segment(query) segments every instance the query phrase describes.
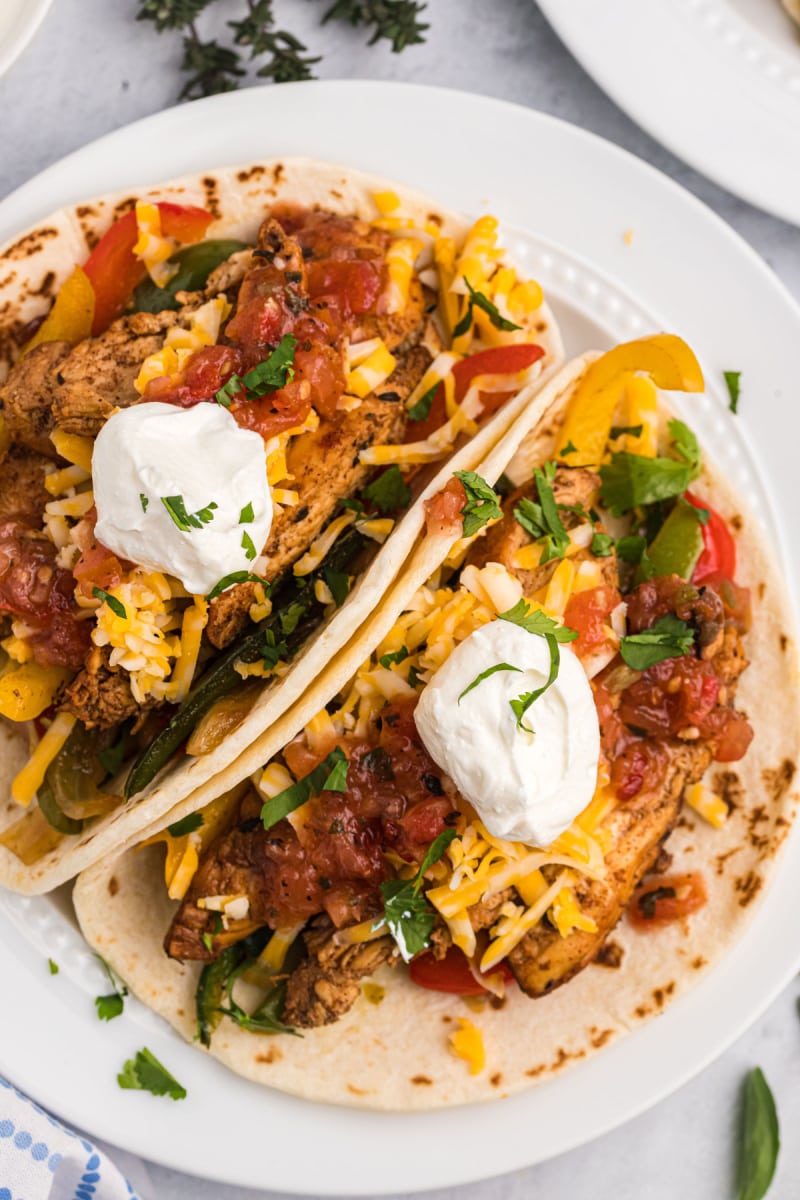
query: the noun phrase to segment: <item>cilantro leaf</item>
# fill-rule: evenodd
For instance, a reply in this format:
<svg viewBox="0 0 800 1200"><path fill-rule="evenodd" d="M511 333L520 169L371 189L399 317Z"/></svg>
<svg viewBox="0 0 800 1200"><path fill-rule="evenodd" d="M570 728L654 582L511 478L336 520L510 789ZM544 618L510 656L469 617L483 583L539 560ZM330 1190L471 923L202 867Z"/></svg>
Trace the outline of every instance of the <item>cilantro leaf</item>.
<svg viewBox="0 0 800 1200"><path fill-rule="evenodd" d="M699 473L701 462L701 454L697 438L691 429L680 420L673 419L668 422L668 430L672 440L672 444L679 456L690 468L692 473L691 478L696 478Z"/></svg>
<svg viewBox="0 0 800 1200"><path fill-rule="evenodd" d="M57 975L59 972L59 968L53 959L48 959L48 963L49 971L51 975Z"/></svg>
<svg viewBox="0 0 800 1200"><path fill-rule="evenodd" d="M363 489L361 494L365 500L371 503L382 512L394 512L408 506L411 498L411 490L405 482L398 464L393 464Z"/></svg>
<svg viewBox="0 0 800 1200"><path fill-rule="evenodd" d="M140 493L139 497L141 506L143 512L146 512L149 505L149 499L144 493Z"/></svg>
<svg viewBox="0 0 800 1200"><path fill-rule="evenodd" d="M251 501L241 509L239 520L239 524L253 523L254 519L254 509L253 502Z"/></svg>
<svg viewBox="0 0 800 1200"><path fill-rule="evenodd" d="M414 879L404 880L397 879L386 881L380 885L384 906L384 915L375 928L385 922L406 962L428 946L435 919L434 909L420 891L426 870L441 858L446 848L458 834L451 827L438 836L430 846Z"/></svg>
<svg viewBox="0 0 800 1200"><path fill-rule="evenodd" d="M592 554L598 557L609 557L612 553L614 544L614 540L610 535L599 532L594 532L590 546L590 550Z"/></svg>
<svg viewBox="0 0 800 1200"><path fill-rule="evenodd" d="M241 377L238 373L234 373L222 387L215 393L215 401L222 406L229 409L239 394L244 392L244 385Z"/></svg>
<svg viewBox="0 0 800 1200"><path fill-rule="evenodd" d="M464 537L471 537L490 521L503 517L499 502L500 498L490 485L475 471L454 471L454 475L462 484L466 494L466 502L462 510L462 529Z"/></svg>
<svg viewBox="0 0 800 1200"><path fill-rule="evenodd" d="M243 582L253 582L260 583L268 588L263 579L245 570L239 570L231 573L223 577L205 597L208 602L214 599L219 595L230 587Z"/></svg>
<svg viewBox="0 0 800 1200"><path fill-rule="evenodd" d="M257 556L257 551L252 539L246 531L242 533L241 546L245 551L245 557L250 561L254 560Z"/></svg>
<svg viewBox="0 0 800 1200"><path fill-rule="evenodd" d="M336 761L321 790L344 793L347 789L347 779L348 765L347 760L340 760Z"/></svg>
<svg viewBox="0 0 800 1200"><path fill-rule="evenodd" d="M307 775L265 802L261 811L261 817L265 830L268 830L289 814L315 795L326 789L327 783L338 763L346 763L346 757L341 747L337 746Z"/></svg>
<svg viewBox="0 0 800 1200"><path fill-rule="evenodd" d="M547 462L543 469L535 468L534 473L539 500L539 504L525 497L514 510L514 517L521 526L532 537L543 544L541 563L563 557L570 544L570 539L561 520L551 485L555 477L556 467L555 462Z"/></svg>
<svg viewBox="0 0 800 1200"><path fill-rule="evenodd" d="M545 633L545 638L550 656L550 668L546 682L540 687L509 701L510 706L516 718L517 728L521 728L530 733L534 733L533 729L523 723L524 715L534 702L540 698L556 680L560 666L560 653L558 641L551 633Z"/></svg>
<svg viewBox="0 0 800 1200"><path fill-rule="evenodd" d="M458 704L460 705L462 698L470 692L486 679L499 672L503 672L508 671L521 673L521 668L505 663L499 663L488 668L479 674L458 696Z"/></svg>
<svg viewBox="0 0 800 1200"><path fill-rule="evenodd" d="M474 317L474 307L479 308L489 316L492 325L496 328L503 331L513 331L518 330L522 327L503 317L496 306L491 302L485 294L473 288L464 275L463 280L468 290L469 298L466 312L453 330L453 336L458 337L467 333L472 325Z"/></svg>
<svg viewBox="0 0 800 1200"><path fill-rule="evenodd" d="M558 642L563 643L570 642L578 638L578 633L566 626L560 625L540 609L530 609L525 599L520 599L512 608L498 615L498 619L504 620L523 628L527 632L544 636L550 635Z"/></svg>
<svg viewBox="0 0 800 1200"><path fill-rule="evenodd" d="M167 827L169 834L174 838L178 838L195 832L204 825L204 819L201 813L191 813Z"/></svg>
<svg viewBox="0 0 800 1200"><path fill-rule="evenodd" d="M169 1095L174 1101L186 1098L187 1092L146 1047L136 1053L135 1057L126 1061L121 1072L117 1077L119 1086L124 1089L146 1090L157 1096Z"/></svg>
<svg viewBox="0 0 800 1200"><path fill-rule="evenodd" d="M570 439L567 444L561 449L560 454L561 457L566 457L572 454L577 453L577 448Z"/></svg>
<svg viewBox="0 0 800 1200"><path fill-rule="evenodd" d="M379 660L379 664L385 668L389 668L392 663L398 664L404 661L409 655L409 650L404 646L397 651L382 655Z"/></svg>
<svg viewBox="0 0 800 1200"><path fill-rule="evenodd" d="M620 653L625 663L634 670L644 670L662 661L689 653L694 645L695 632L687 623L673 614L667 614L656 621L652 628L623 637L620 642Z"/></svg>
<svg viewBox="0 0 800 1200"><path fill-rule="evenodd" d="M659 457L651 458L624 452L612 452L611 461L600 466L602 500L615 516L620 516L634 508L644 506L680 495L688 488L694 476L689 465L671 458Z"/></svg>
<svg viewBox="0 0 800 1200"><path fill-rule="evenodd" d="M128 616L125 606L120 600L103 589L96 586L93 589L93 596L106 604L111 611L118 617L124 619Z"/></svg>
<svg viewBox="0 0 800 1200"><path fill-rule="evenodd" d="M109 980L113 989L112 993L102 996L96 997L95 1002L98 1018L108 1022L123 1013L124 999L128 994L128 989L123 985L119 985L111 967L101 955L95 953L94 956L101 965Z"/></svg>
<svg viewBox="0 0 800 1200"><path fill-rule="evenodd" d="M323 570L322 575L324 581L330 590L337 608L343 604L349 592L350 584L350 578L347 573L338 571L329 568Z"/></svg>
<svg viewBox="0 0 800 1200"><path fill-rule="evenodd" d="M615 440L625 435L629 435L633 437L640 437L643 431L643 424L633 426L612 426L609 434L610 440Z"/></svg>
<svg viewBox="0 0 800 1200"><path fill-rule="evenodd" d="M270 1034L283 1033L300 1037L301 1035L293 1028L283 1023L280 1018L283 1010L287 985L286 980L281 980L272 986L264 999L253 1013L248 1014L232 998L229 991L229 1007L220 1007L217 1011L231 1019L241 1028L249 1032Z"/></svg>
<svg viewBox="0 0 800 1200"><path fill-rule="evenodd" d="M122 1014L124 1006L124 997L122 993L114 992L113 993L95 998L95 1004L97 1011L98 1019L105 1021L109 1021L117 1017Z"/></svg>
<svg viewBox="0 0 800 1200"><path fill-rule="evenodd" d="M295 631L301 619L305 614L306 610L306 605L300 602L292 602L286 610L280 613L280 618L281 629L284 635L288 636Z"/></svg>
<svg viewBox="0 0 800 1200"><path fill-rule="evenodd" d="M337 502L340 507L354 511L361 516L364 512L364 506L360 501L354 498L340 498Z"/></svg>
<svg viewBox="0 0 800 1200"><path fill-rule="evenodd" d="M741 381L741 371L724 371L723 373L729 396L729 410L734 414L738 414L738 404L740 395Z"/></svg>
<svg viewBox="0 0 800 1200"><path fill-rule="evenodd" d="M440 383L438 381L430 387L416 403L409 408L407 413L409 420L417 422L426 419L430 412L433 400Z"/></svg>
<svg viewBox="0 0 800 1200"><path fill-rule="evenodd" d="M218 505L212 501L195 513L188 513L183 495L160 497L161 501L173 522L180 531L189 532L193 529L199 529L213 520L213 513Z"/></svg>
<svg viewBox="0 0 800 1200"><path fill-rule="evenodd" d="M282 388L294 378L294 357L298 339L288 334L283 336L278 346L265 361L259 364L244 375L241 381L246 389L248 397L258 398L274 392Z"/></svg>
<svg viewBox="0 0 800 1200"><path fill-rule="evenodd" d="M266 629L264 636L264 647L262 651L263 664L266 670L274 670L279 660L284 656L289 654L289 649L287 643L283 640L278 641L275 632L271 629Z"/></svg>

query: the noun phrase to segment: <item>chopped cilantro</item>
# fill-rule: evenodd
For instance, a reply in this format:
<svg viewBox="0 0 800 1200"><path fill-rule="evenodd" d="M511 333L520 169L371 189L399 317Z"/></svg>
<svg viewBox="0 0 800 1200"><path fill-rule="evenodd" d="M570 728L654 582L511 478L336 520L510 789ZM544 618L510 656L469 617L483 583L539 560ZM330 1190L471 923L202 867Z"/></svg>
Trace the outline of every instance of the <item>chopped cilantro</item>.
<svg viewBox="0 0 800 1200"><path fill-rule="evenodd" d="M185 815L185 817L167 826L169 834L174 838L182 837L197 831L204 825L204 819L201 813L193 813Z"/></svg>
<svg viewBox="0 0 800 1200"><path fill-rule="evenodd" d="M671 438L671 443L681 460L690 467L692 474L692 479L696 478L699 473L701 462L701 454L696 436L688 426L680 420L673 419L668 422L668 428Z"/></svg>
<svg viewBox="0 0 800 1200"><path fill-rule="evenodd" d="M611 440L615 440L625 435L629 435L637 438L641 436L643 431L643 424L633 426L612 426L609 435Z"/></svg>
<svg viewBox="0 0 800 1200"><path fill-rule="evenodd" d="M229 574L223 577L205 597L209 602L215 598L230 587L243 582L251 582L262 583L268 590L268 586L263 579L245 570L241 570Z"/></svg>
<svg viewBox="0 0 800 1200"><path fill-rule="evenodd" d="M545 684L510 701L510 706L517 720L517 727L531 733L535 732L523 723L523 717L532 704L544 694L557 678L560 665L560 655L559 644L574 640L578 636L577 632L566 626L560 625L541 610L530 610L525 600L521 598L512 608L504 613L498 614L498 618L517 625L530 633L545 637L550 655L550 670Z"/></svg>
<svg viewBox="0 0 800 1200"><path fill-rule="evenodd" d="M300 620L306 614L306 605L299 602L292 602L285 611L280 613L280 618L281 629L284 635L288 636L296 630Z"/></svg>
<svg viewBox="0 0 800 1200"><path fill-rule="evenodd" d="M466 494L466 502L462 509L462 531L465 538L473 536L488 522L502 517L502 510L499 503L500 498L490 485L475 471L454 471L454 475L462 484Z"/></svg>
<svg viewBox="0 0 800 1200"><path fill-rule="evenodd" d="M545 463L544 469L536 468L534 472L539 502L535 502L526 497L521 499L519 505L514 510L514 516L516 520L526 532L543 546L541 563L563 557L570 544L570 540L559 515L558 506L555 501L552 486L556 471L556 465L553 461Z"/></svg>
<svg viewBox="0 0 800 1200"><path fill-rule="evenodd" d="M239 520L239 524L243 524L252 523L254 520L254 511L253 502L251 501L241 509Z"/></svg>
<svg viewBox="0 0 800 1200"><path fill-rule="evenodd" d="M625 452L612 452L611 461L600 468L602 499L616 517L634 508L646 506L682 494L699 473L701 458L698 442L692 431L680 420L670 420L668 426L672 446L678 457L660 457L650 458Z"/></svg>
<svg viewBox="0 0 800 1200"><path fill-rule="evenodd" d="M350 584L350 576L345 572L341 572L328 568L323 570L322 575L325 582L330 590L337 608L343 604L349 592Z"/></svg>
<svg viewBox="0 0 800 1200"><path fill-rule="evenodd" d="M146 1047L137 1052L134 1058L126 1061L121 1072L117 1077L119 1086L124 1089L146 1090L157 1096L169 1095L174 1101L185 1098L187 1094L185 1089L156 1058Z"/></svg>
<svg viewBox="0 0 800 1200"><path fill-rule="evenodd" d="M577 448L571 440L561 449L560 454L561 457L566 457L572 454L577 453Z"/></svg>
<svg viewBox="0 0 800 1200"><path fill-rule="evenodd" d="M106 604L111 611L118 617L124 619L127 617L127 612L125 607L120 600L105 590L95 586L93 589L93 596Z"/></svg>
<svg viewBox="0 0 800 1200"><path fill-rule="evenodd" d="M521 672L521 668L505 663L499 663L488 668L479 674L458 696L458 704L460 705L462 698L470 692L486 679L499 672Z"/></svg>
<svg viewBox="0 0 800 1200"><path fill-rule="evenodd" d="M215 393L215 399L217 403L226 408L230 408L232 403L241 392L244 392L244 385L240 376L235 372L222 387Z"/></svg>
<svg viewBox="0 0 800 1200"><path fill-rule="evenodd" d="M186 508L185 500L181 494L175 496L161 497L161 501L176 527L183 532L188 532L192 529L199 529L213 520L213 513L217 508L217 504L212 501L195 513L189 513Z"/></svg>
<svg viewBox="0 0 800 1200"><path fill-rule="evenodd" d="M389 668L393 664L399 664L409 657L409 650L403 645L399 650L382 655L379 660L380 665L385 668Z"/></svg>
<svg viewBox="0 0 800 1200"><path fill-rule="evenodd" d="M261 817L265 830L268 830L314 795L318 794L325 789L338 763L346 763L346 757L341 747L337 746L307 775L265 802L261 811Z"/></svg>
<svg viewBox="0 0 800 1200"><path fill-rule="evenodd" d="M405 482L398 464L393 464L363 489L361 494L366 501L372 504L382 512L393 512L407 507L411 498L411 490Z"/></svg>
<svg viewBox="0 0 800 1200"><path fill-rule="evenodd" d="M354 511L360 515L364 513L364 506L360 501L354 498L340 498L337 503L340 507Z"/></svg>
<svg viewBox="0 0 800 1200"><path fill-rule="evenodd" d="M418 422L428 417L437 390L440 384L437 380L424 394L419 400L408 409L408 418L412 421Z"/></svg>
<svg viewBox="0 0 800 1200"><path fill-rule="evenodd" d="M266 360L245 374L242 379L249 397L261 397L281 389L294 378L294 357L298 339L288 334L283 336L278 346Z"/></svg>
<svg viewBox="0 0 800 1200"><path fill-rule="evenodd" d="M263 664L266 670L274 670L279 660L283 657L289 655L289 649L285 640L277 640L275 632L271 629L266 629L264 635L264 647L262 651Z"/></svg>
<svg viewBox="0 0 800 1200"><path fill-rule="evenodd" d="M729 410L734 414L738 414L738 404L740 395L741 381L741 371L724 371L723 373L729 396Z"/></svg>
<svg viewBox="0 0 800 1200"><path fill-rule="evenodd" d="M598 557L607 557L611 555L613 550L614 540L610 535L599 532L594 532L590 546L591 553Z"/></svg>
<svg viewBox="0 0 800 1200"><path fill-rule="evenodd" d="M486 295L472 287L467 278L463 276L463 281L468 289L469 299L465 314L455 327L453 331L453 337L459 337L467 333L472 326L475 307L479 308L489 316L492 325L499 330L508 332L518 330L522 327L503 317L496 306L490 301Z"/></svg>
<svg viewBox="0 0 800 1200"><path fill-rule="evenodd" d="M124 1006L124 1000L128 993L127 988L123 985L119 984L110 966L102 956L96 953L95 957L101 965L109 980L113 989L110 994L96 997L95 1002L98 1018L105 1021L109 1021L122 1014Z"/></svg>
<svg viewBox="0 0 800 1200"><path fill-rule="evenodd" d="M693 629L685 622L673 614L667 614L656 621L652 628L623 637L620 642L620 653L625 663L634 670L644 670L662 661L689 653L694 645L695 634Z"/></svg>
<svg viewBox="0 0 800 1200"><path fill-rule="evenodd" d="M334 765L322 789L324 791L345 793L347 789L347 780L348 764L346 760L338 760Z"/></svg>
<svg viewBox="0 0 800 1200"><path fill-rule="evenodd" d="M414 879L405 880L395 879L381 883L380 888L384 903L384 916L376 924L375 929L385 922L397 945L404 960L408 962L416 954L427 947L435 919L434 909L420 892L426 871L442 857L446 848L458 834L455 829L450 828L441 833L430 846Z"/></svg>
<svg viewBox="0 0 800 1200"><path fill-rule="evenodd" d="M242 533L241 546L245 551L245 557L250 561L254 560L257 556L257 551L252 539L246 531Z"/></svg>
<svg viewBox="0 0 800 1200"><path fill-rule="evenodd" d="M149 505L149 499L144 493L140 493L139 499L143 512L146 512Z"/></svg>
<svg viewBox="0 0 800 1200"><path fill-rule="evenodd" d="M59 972L59 968L57 964L52 959L48 959L48 963L49 971L51 975L57 975Z"/></svg>

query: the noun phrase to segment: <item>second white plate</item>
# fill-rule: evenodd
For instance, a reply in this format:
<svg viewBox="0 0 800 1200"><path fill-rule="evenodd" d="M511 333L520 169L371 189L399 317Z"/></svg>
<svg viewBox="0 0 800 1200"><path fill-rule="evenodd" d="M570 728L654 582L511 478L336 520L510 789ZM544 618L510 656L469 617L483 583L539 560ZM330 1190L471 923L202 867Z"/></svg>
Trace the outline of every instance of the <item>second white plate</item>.
<svg viewBox="0 0 800 1200"><path fill-rule="evenodd" d="M594 79L633 119L681 158L738 196L790 222L800 224L800 33L778 0L647 0L643 4L624 0L569 0L539 0L539 4L563 41Z"/></svg>

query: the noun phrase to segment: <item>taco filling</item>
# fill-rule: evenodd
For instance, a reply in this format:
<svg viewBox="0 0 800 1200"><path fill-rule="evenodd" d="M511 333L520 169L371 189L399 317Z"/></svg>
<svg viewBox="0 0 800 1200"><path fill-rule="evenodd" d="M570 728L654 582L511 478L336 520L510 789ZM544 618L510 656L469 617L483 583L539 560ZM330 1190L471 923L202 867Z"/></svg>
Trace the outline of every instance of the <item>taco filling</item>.
<svg viewBox="0 0 800 1200"><path fill-rule="evenodd" d="M177 752L207 755L245 718L265 681L281 677L309 637L344 601L378 547L445 458L541 370L541 290L506 264L493 218L483 217L459 240L444 235L434 214L423 228L406 216L393 193L380 193L373 221L280 203L265 214L254 245L208 236L211 213L171 203L139 203L114 223L65 283L1 389L0 616L3 622L0 715L28 729L33 752L12 787L19 805L39 804L3 835L3 844L28 863L145 788Z"/></svg>
<svg viewBox="0 0 800 1200"><path fill-rule="evenodd" d="M736 545L727 522L706 499L697 440L687 425L658 411L656 387L646 375L661 354L683 357L683 371L663 385L699 391L703 380L693 356L675 339L661 337L630 344L595 361L572 396L551 455L496 492L478 476L454 478L428 505L428 526L458 538L447 562L412 598L349 682L306 727L242 787L149 839L166 842L168 894L180 903L164 940L167 956L204 963L196 996L199 1037L207 1046L222 1019L254 1032L292 1031L334 1022L348 1011L377 967L405 963L419 986L464 994L496 993L515 983L529 997L545 996L596 959L623 912L642 930L687 918L706 901L702 874L671 875L665 844L686 802L714 826L725 823L728 806L702 779L709 765L742 759L754 733L736 703L737 680L748 665L749 592L736 584ZM260 1001L245 1008L237 988L241 979L259 989Z"/></svg>

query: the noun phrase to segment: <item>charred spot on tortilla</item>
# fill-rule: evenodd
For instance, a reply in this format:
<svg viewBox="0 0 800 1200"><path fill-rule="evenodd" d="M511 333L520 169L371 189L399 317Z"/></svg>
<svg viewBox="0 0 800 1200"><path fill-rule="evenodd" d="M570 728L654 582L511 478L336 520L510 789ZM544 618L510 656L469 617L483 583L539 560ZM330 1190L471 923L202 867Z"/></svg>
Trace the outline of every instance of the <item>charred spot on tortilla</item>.
<svg viewBox="0 0 800 1200"><path fill-rule="evenodd" d="M283 1054L281 1050L276 1046L272 1046L267 1051L256 1054L255 1061L259 1063L269 1065L282 1060Z"/></svg>
<svg viewBox="0 0 800 1200"><path fill-rule="evenodd" d="M738 902L741 908L745 908L749 905L759 892L763 885L763 878L755 871L751 870L741 877L735 880L734 886L735 890L739 896Z"/></svg>
<svg viewBox="0 0 800 1200"><path fill-rule="evenodd" d="M740 532L744 527L744 521L741 514L734 514L729 518L729 522L735 531Z"/></svg>
<svg viewBox="0 0 800 1200"><path fill-rule="evenodd" d="M773 803L777 803L781 800L792 785L796 771L796 766L794 762L785 758L776 769L763 768L761 773L763 781L770 799Z"/></svg>
<svg viewBox="0 0 800 1200"><path fill-rule="evenodd" d="M614 1035L615 1031L609 1028L598 1031L594 1026L591 1031L591 1044L594 1049L601 1049Z"/></svg>
<svg viewBox="0 0 800 1200"><path fill-rule="evenodd" d="M595 964L606 968L617 969L621 967L625 952L623 947L617 943L611 940L607 940L599 949L593 960Z"/></svg>
<svg viewBox="0 0 800 1200"><path fill-rule="evenodd" d="M419 1074L412 1077L409 1082L416 1086L431 1086L434 1081L429 1077L423 1074Z"/></svg>
<svg viewBox="0 0 800 1200"><path fill-rule="evenodd" d="M108 882L108 891L112 897L118 894L119 888L119 883L116 877L112 875Z"/></svg>
<svg viewBox="0 0 800 1200"><path fill-rule="evenodd" d="M501 1072L497 1071L490 1076L489 1081L492 1087L496 1087L500 1086L503 1077Z"/></svg>
<svg viewBox="0 0 800 1200"><path fill-rule="evenodd" d="M26 234L4 251L4 258L13 261L17 261L29 259L41 253L47 243L59 237L59 231L52 227L43 227Z"/></svg>
<svg viewBox="0 0 800 1200"><path fill-rule="evenodd" d="M666 985L654 989L652 994L655 1003L658 1008L662 1008L668 998L674 994L676 986L674 981Z"/></svg>

